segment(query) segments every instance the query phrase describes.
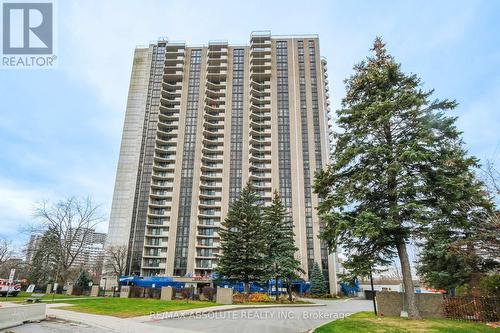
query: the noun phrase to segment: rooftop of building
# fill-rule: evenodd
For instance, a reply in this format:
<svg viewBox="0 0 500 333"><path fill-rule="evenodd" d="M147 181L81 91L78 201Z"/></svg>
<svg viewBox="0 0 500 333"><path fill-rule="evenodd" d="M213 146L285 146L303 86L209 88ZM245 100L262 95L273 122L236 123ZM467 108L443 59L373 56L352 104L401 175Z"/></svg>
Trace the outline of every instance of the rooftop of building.
<svg viewBox="0 0 500 333"><path fill-rule="evenodd" d="M233 44L226 40L209 40L207 44L189 44L184 40L171 40L165 36L161 36L156 41L152 41L147 45L137 45L136 48L147 48L152 45L155 45L162 42L168 43L170 45L177 45L191 48L196 47L207 47L211 45L225 45L231 47L247 47L251 44L247 43L237 43ZM270 30L257 30L251 32L249 39L263 37L261 38L280 39L300 39L309 38L314 39L319 38L319 34L310 33L296 34L272 34Z"/></svg>

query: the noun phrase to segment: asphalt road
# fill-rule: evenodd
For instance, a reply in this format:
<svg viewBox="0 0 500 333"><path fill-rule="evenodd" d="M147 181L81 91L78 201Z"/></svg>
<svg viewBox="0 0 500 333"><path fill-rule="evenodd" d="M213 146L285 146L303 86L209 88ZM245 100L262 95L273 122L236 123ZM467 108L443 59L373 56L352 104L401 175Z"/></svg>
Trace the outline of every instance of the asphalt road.
<svg viewBox="0 0 500 333"><path fill-rule="evenodd" d="M256 333L305 332L320 325L330 321L358 311L372 310L372 304L370 300L346 300L322 301L316 302L327 305L322 307L290 307L259 309L246 309L213 313L199 316L199 318L194 317L182 318L166 319L153 322L148 322L148 325L155 325L159 326L200 332L249 333Z"/></svg>
<svg viewBox="0 0 500 333"><path fill-rule="evenodd" d="M0 330L1 333L69 333L109 333L114 331L112 331L93 326L81 323L70 322L62 320L55 320L51 319L35 323L30 323L10 328L4 330Z"/></svg>

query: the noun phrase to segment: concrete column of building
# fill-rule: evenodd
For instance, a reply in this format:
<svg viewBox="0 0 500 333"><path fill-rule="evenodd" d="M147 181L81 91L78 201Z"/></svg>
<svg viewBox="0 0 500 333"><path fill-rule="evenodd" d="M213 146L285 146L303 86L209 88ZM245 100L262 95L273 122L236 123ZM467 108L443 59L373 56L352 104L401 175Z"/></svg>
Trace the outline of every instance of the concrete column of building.
<svg viewBox="0 0 500 333"><path fill-rule="evenodd" d="M130 80L124 123L119 156L112 202L107 238L105 247L108 248L112 246L122 246L129 247L129 242L133 215L136 185L138 177L140 157L142 146L142 138L150 71L151 57L152 52L150 48L139 48L134 51L133 64Z"/></svg>

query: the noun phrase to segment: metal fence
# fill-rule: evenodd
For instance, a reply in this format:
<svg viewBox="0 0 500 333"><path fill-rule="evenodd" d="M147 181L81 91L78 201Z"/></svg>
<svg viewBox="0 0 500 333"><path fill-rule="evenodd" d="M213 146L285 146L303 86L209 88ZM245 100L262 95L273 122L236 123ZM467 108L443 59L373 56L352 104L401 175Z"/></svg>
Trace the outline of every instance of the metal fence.
<svg viewBox="0 0 500 333"><path fill-rule="evenodd" d="M443 312L444 316L451 319L460 320L471 321L494 322L499 321L500 303L500 299L497 297L482 297L460 296L455 297L448 297L443 300Z"/></svg>

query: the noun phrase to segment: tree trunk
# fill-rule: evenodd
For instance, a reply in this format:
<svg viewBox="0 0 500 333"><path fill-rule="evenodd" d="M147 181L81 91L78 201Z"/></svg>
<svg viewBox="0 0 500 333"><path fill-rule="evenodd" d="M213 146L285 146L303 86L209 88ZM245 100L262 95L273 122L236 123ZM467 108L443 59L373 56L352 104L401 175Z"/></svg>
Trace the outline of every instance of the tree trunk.
<svg viewBox="0 0 500 333"><path fill-rule="evenodd" d="M246 279L245 278L244 285L244 293L247 294L249 293L249 281Z"/></svg>
<svg viewBox="0 0 500 333"><path fill-rule="evenodd" d="M377 309L376 304L375 293L376 293L374 289L373 278L372 272L370 269L370 280L372 295L373 306L374 310L374 313L377 317Z"/></svg>
<svg viewBox="0 0 500 333"><path fill-rule="evenodd" d="M276 301L279 301L279 291L278 284L279 278L280 277L276 276L276 282L275 280L276 284Z"/></svg>
<svg viewBox="0 0 500 333"><path fill-rule="evenodd" d="M405 296L404 299L409 319L413 319L420 320L421 318L419 311L416 305L416 300L410 265L406 245L403 241L399 241L397 245L398 254L400 259L402 273L404 286L404 292Z"/></svg>
<svg viewBox="0 0 500 333"><path fill-rule="evenodd" d="M291 302L293 301L292 292L291 283L291 279L288 279L287 286L287 290L289 301Z"/></svg>

